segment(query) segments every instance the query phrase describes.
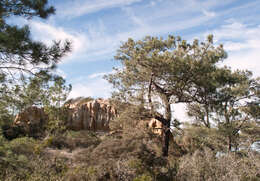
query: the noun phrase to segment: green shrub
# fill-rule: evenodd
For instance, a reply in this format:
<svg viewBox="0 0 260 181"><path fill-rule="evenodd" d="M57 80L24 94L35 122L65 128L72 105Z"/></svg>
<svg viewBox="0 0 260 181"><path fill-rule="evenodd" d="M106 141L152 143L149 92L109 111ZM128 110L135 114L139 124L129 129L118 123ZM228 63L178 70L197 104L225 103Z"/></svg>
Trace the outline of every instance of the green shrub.
<svg viewBox="0 0 260 181"><path fill-rule="evenodd" d="M152 177L149 175L144 174L135 178L134 179L133 181L153 181Z"/></svg>
<svg viewBox="0 0 260 181"><path fill-rule="evenodd" d="M8 146L10 150L11 150L17 154L26 154L31 155L33 153L34 149L34 147L37 143L35 139L27 137L20 137L22 138L17 138L9 142Z"/></svg>

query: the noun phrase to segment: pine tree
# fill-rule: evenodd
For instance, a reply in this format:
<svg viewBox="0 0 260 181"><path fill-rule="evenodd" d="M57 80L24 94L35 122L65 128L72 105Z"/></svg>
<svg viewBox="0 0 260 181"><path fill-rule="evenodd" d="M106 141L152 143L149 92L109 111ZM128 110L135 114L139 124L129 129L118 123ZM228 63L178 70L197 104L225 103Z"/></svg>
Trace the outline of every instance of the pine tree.
<svg viewBox="0 0 260 181"><path fill-rule="evenodd" d="M135 41L131 38L119 48L118 53L115 57L116 60L120 61L122 65L122 69L115 69L116 73L106 77L118 90L116 95L127 101L131 100L137 96L136 92L142 89L146 92L146 107L150 107L151 114L163 124L163 144L162 151L164 156L168 156L169 139L170 135L171 123L173 119L171 104L196 102L200 103L204 100L198 94L200 91L200 85L213 84L215 83L207 75L215 71L218 68L216 64L226 58L226 54L222 46L214 47L212 34L210 35L206 42L202 42L199 44L198 40L194 40L193 44L189 44L184 40L179 37L170 36L165 40L154 37L147 37L143 40ZM164 114L162 117L158 112L157 105L158 101L160 103L159 108L164 110Z"/></svg>
<svg viewBox="0 0 260 181"><path fill-rule="evenodd" d="M51 71L56 68L57 64L65 54L70 51L70 42L61 43L60 41L53 42L52 46L48 46L41 42L32 39L29 26L26 25L22 27L8 24L7 19L11 17L22 17L29 19L36 17L44 19L48 18L50 15L54 14L55 10L53 6L48 6L48 0L4 0L0 2L0 107L2 107L1 112L8 112L6 113L18 112L9 103L17 103L20 101L15 99L19 90L22 90L25 83L29 83L31 79L42 81L38 78L44 79L49 76L54 76ZM3 117L10 117L9 114ZM5 119L1 117L1 121Z"/></svg>

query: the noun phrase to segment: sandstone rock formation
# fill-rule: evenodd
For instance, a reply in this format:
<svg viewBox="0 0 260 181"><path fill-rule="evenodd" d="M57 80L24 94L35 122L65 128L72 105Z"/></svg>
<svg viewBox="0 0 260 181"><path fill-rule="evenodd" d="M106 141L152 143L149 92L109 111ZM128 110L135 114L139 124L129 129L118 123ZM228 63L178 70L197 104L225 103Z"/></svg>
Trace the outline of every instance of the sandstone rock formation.
<svg viewBox="0 0 260 181"><path fill-rule="evenodd" d="M46 122L47 124L48 117L44 112L43 108L39 108L33 106L26 109L17 115L12 125L5 125L2 127L3 131L3 135L8 139L13 139L19 136L23 135L23 136L27 135L33 137L40 137L44 131L43 127Z"/></svg>
<svg viewBox="0 0 260 181"><path fill-rule="evenodd" d="M43 108L40 108L33 106L26 109L17 115L14 121L14 125L22 125L39 124L44 124L48 118L48 117L44 112Z"/></svg>
<svg viewBox="0 0 260 181"><path fill-rule="evenodd" d="M72 104L67 105L68 110L65 117L67 118L65 121L68 128L74 130L80 130L103 131L109 131L109 122L117 116L117 112L114 107L110 105L109 101L101 99L97 99L95 100L90 100L83 102L80 99L80 104L76 102ZM14 126L19 127L23 129L25 134L29 134L35 128L39 129L43 128L43 126L48 120L48 116L44 112L43 108L34 107L30 107L25 110L17 115L14 121ZM162 123L153 118L142 121L142 125L151 128L155 134L162 135Z"/></svg>
<svg viewBox="0 0 260 181"><path fill-rule="evenodd" d="M108 131L109 129L109 123L117 114L115 109L111 106L110 106L108 100L98 99L96 100L90 101L75 107L71 109L71 113L68 121L68 125L71 129L76 130L83 130L102 131Z"/></svg>
<svg viewBox="0 0 260 181"><path fill-rule="evenodd" d="M148 118L150 119L143 120L139 122L137 126L140 127L145 127L151 129L152 132L158 135L162 135L163 131L162 133L162 127L163 127L162 123L158 120L154 118Z"/></svg>
<svg viewBox="0 0 260 181"><path fill-rule="evenodd" d="M104 131L109 131L109 123L117 114L115 109L111 106L107 100L98 99L96 100L91 100L86 102L82 102L82 100L80 104L75 104L68 106L69 111L65 117L67 117L66 123L69 128L75 130L81 130ZM17 115L14 121L14 126L24 127L25 132L29 132L32 127L41 127L48 121L48 116L44 112L43 108L30 107L25 110Z"/></svg>
<svg viewBox="0 0 260 181"><path fill-rule="evenodd" d="M158 120L154 118L153 118L151 119L150 119L148 123L148 127L151 128L153 133L160 135L162 135L163 132L162 131L163 124Z"/></svg>
<svg viewBox="0 0 260 181"><path fill-rule="evenodd" d="M33 128L40 128L47 122L48 118L48 117L45 113L43 108L40 108L33 106L26 109L17 115L14 121L14 126L18 126L23 128L25 132L25 133L29 133Z"/></svg>
<svg viewBox="0 0 260 181"><path fill-rule="evenodd" d="M94 99L90 97L78 97L74 99L70 99L65 103L65 107L72 109L77 108L75 107L80 107L82 105L87 103L91 101L94 101Z"/></svg>

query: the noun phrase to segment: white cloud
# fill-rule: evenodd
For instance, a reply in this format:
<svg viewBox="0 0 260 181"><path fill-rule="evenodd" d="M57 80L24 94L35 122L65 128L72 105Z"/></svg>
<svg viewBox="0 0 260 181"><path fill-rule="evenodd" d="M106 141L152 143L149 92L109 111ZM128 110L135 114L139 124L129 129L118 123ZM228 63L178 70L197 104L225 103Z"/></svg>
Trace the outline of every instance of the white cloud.
<svg viewBox="0 0 260 181"><path fill-rule="evenodd" d="M242 42L236 42L228 41L226 42L225 43L225 50L228 51L238 51L244 49L249 48L248 44L240 43Z"/></svg>
<svg viewBox="0 0 260 181"><path fill-rule="evenodd" d="M108 72L99 72L91 74L87 76L80 76L70 81L72 85L72 90L69 96L69 98L73 98L81 96L87 97L90 96L96 98L98 97L107 98L111 97L111 94L113 90L113 86L106 80L102 78L104 77L102 76L113 73L115 71L110 71Z"/></svg>
<svg viewBox="0 0 260 181"><path fill-rule="evenodd" d="M63 16L70 17L76 17L87 14L97 12L101 10L110 8L121 7L125 6L138 2L143 1L141 0L83 0L85 1L80 1L74 2L76 1L70 2L72 3L65 4L65 8L64 6L58 9L59 10L61 10L57 12Z"/></svg>
<svg viewBox="0 0 260 181"><path fill-rule="evenodd" d="M89 35L91 34L85 35L90 38L89 39L91 43L91 47L88 48L85 53L89 56L88 57L100 56L105 55L109 55L110 53L110 56L114 55L117 48L119 48L120 43L126 41L130 37L136 39L140 39L148 35L152 35L172 33L172 32L182 30L196 26L206 22L211 19L211 17L201 16L195 17L190 19L186 21L180 21L172 23L152 24L150 24L144 21L140 18L130 13L129 14L130 18L132 19L134 23L138 25L137 27L129 31L121 32L118 33L113 35L109 34L106 34L104 29L94 28L95 27L90 27L91 31L95 31L97 33L95 34Z"/></svg>
<svg viewBox="0 0 260 181"><path fill-rule="evenodd" d="M86 13L112 7L121 7L128 17L129 25L132 28L119 32L115 32L111 33L110 29L111 27L108 28L102 19L98 19L97 23L91 24L92 23L86 25L86 31L76 32L79 30L74 30L74 32L69 32L60 27L52 26L48 24L34 21L31 24L35 33L34 32L36 38L49 43L54 39L67 39L72 40L74 50L70 56L65 58L65 62L81 60L88 61L97 60L105 58L112 58L116 51L122 41L126 41L130 37L136 39L140 39L147 35L169 34L178 31L198 26L207 22L214 17L212 12L204 10L207 15L200 14L200 15L190 17L190 16L180 19L174 20L170 23L166 20L176 16L176 14L181 9L182 13L186 14L191 10L201 11L202 9L197 1L191 0L188 8L179 8L180 5L174 6L169 6L173 3L170 1L165 1L168 6L164 6L159 13L169 13L167 18L162 21L160 16L156 17L157 11L152 11L145 9L135 9L129 6L125 8L125 5L129 5L135 2L138 2L142 0L112 0L110 1L100 0L87 1L85 1L71 2L70 6L66 5L70 8L64 10L64 12L83 14ZM204 4L205 9L214 6L211 4ZM164 1L154 0L159 5L164 3ZM119 22L122 21L119 14L118 18ZM140 12L144 13L146 17L143 17ZM191 8L191 4L195 6L195 8ZM174 7L174 11L170 10Z"/></svg>
<svg viewBox="0 0 260 181"><path fill-rule="evenodd" d="M52 45L53 40L58 41L62 41L63 43L66 39L72 42L72 53L70 53L68 57L64 58L66 59L64 60L73 58L76 54L81 53L82 53L87 46L88 45L88 41L84 34L80 34L76 32L69 32L65 31L62 27L56 27L46 23L44 23L37 21L30 21L30 24L34 38L39 41L41 41L48 45Z"/></svg>
<svg viewBox="0 0 260 181"><path fill-rule="evenodd" d="M180 104L175 104L171 105L171 106L173 113L173 117L182 122L186 122L191 121L191 118L188 117L186 111L186 104L184 103L178 103Z"/></svg>
<svg viewBox="0 0 260 181"><path fill-rule="evenodd" d="M62 62L64 63L72 61L82 60L86 60L90 61L94 58L105 55L110 54L115 50L120 41L119 39L115 39L115 37L106 34L106 28L101 20L100 20L98 24L94 25L89 25L87 28L88 32L77 32L77 30L70 32L67 31L61 27L56 27L52 25L46 23L35 21L31 21L30 24L33 36L37 40L42 42L48 45L52 44L53 40L62 41L68 40L72 42L72 52L67 55L69 56L64 57Z"/></svg>
<svg viewBox="0 0 260 181"><path fill-rule="evenodd" d="M107 74L115 73L115 71L112 71L108 72L102 72L94 73L88 76L89 79L102 78L103 78L104 75L109 75Z"/></svg>
<svg viewBox="0 0 260 181"><path fill-rule="evenodd" d="M72 40L73 50L72 54L64 59L64 62L75 61L80 60L89 61L99 59L103 57L108 57L112 58L116 51L122 41L126 41L130 37L136 39L140 39L147 35L152 35L171 32L188 28L201 24L207 21L211 18L209 17L201 16L193 18L187 21L180 21L173 24L161 24L156 26L146 23L136 16L129 11L129 15L134 23L138 25L137 27L129 31L121 32L113 34L107 33L107 29L102 20L99 20L99 23L94 25L89 25L86 32L67 32L61 28L52 26L48 24L37 22L31 23L34 34L36 38L50 44L52 40L62 40L67 39Z"/></svg>
<svg viewBox="0 0 260 181"><path fill-rule="evenodd" d="M122 8L123 11L124 9L124 11L132 21L133 23L139 26L143 27L147 26L143 19L135 15L135 13L132 8L129 8L125 7L127 8Z"/></svg>
<svg viewBox="0 0 260 181"><path fill-rule="evenodd" d="M260 48L260 26L254 26L252 27L248 25L232 21L234 22L224 25L219 28L214 30L213 34L219 42L224 44L224 48L228 53L228 59L223 63L229 66L233 69L247 69L253 71L255 76L260 76L260 60L259 56Z"/></svg>
<svg viewBox="0 0 260 181"><path fill-rule="evenodd" d="M63 78L66 79L67 77L66 73L62 70L58 68L59 69L54 70L56 71L54 72Z"/></svg>
<svg viewBox="0 0 260 181"><path fill-rule="evenodd" d="M156 4L156 2L155 1L151 1L150 4L150 6L155 6Z"/></svg>
<svg viewBox="0 0 260 181"><path fill-rule="evenodd" d="M260 76L260 60L259 55L260 49L254 49L250 50L242 52L230 53L230 55L226 61L225 65L231 66L232 69L240 69L244 70L246 69L252 71L255 77ZM260 44L260 41L259 42Z"/></svg>
<svg viewBox="0 0 260 181"><path fill-rule="evenodd" d="M108 98L111 96L110 94L112 90L112 86L105 80L99 77L98 77L93 80L92 80L85 78L85 81L72 83L72 90L69 96L69 98L75 98L81 96L87 97L90 96L96 98L100 97L104 98Z"/></svg>
<svg viewBox="0 0 260 181"><path fill-rule="evenodd" d="M202 11L202 12L205 16L212 17L216 16L216 13L211 11L203 10Z"/></svg>

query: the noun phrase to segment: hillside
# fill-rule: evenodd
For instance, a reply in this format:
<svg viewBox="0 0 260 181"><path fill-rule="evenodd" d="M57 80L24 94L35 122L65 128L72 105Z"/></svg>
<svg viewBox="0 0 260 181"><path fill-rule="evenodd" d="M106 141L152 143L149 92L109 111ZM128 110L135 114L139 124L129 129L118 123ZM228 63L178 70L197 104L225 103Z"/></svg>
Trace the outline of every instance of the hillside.
<svg viewBox="0 0 260 181"><path fill-rule="evenodd" d="M140 109L129 105L127 111L122 112L118 117L110 121L110 130L103 131L103 130L95 131L86 129L74 131L69 128L64 131L52 134L42 131L42 135L35 138L21 135L16 138L8 141L2 136L0 142L0 165L1 169L0 180L43 180L66 180L70 181L83 180L97 180L148 181L157 180L161 181L204 180L259 180L260 156L259 152L237 152L221 153L220 150L224 149L225 145L211 141L217 138L202 127L187 126L184 133L178 132L176 129L173 133L181 134L170 138L169 157L163 157L161 153L161 135L154 131L153 127L145 126L148 124L141 124L144 115L140 113ZM88 101L77 106L88 105Z"/></svg>

